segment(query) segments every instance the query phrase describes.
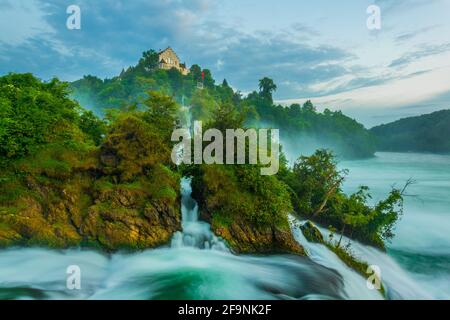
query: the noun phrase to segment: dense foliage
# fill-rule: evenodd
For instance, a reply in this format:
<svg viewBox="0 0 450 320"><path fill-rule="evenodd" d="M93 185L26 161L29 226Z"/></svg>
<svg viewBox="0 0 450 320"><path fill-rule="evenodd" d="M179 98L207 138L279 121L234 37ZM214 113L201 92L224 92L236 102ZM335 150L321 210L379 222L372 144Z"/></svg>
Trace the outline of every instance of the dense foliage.
<svg viewBox="0 0 450 320"><path fill-rule="evenodd" d="M181 227L179 209L179 177L171 161L171 143L167 136L176 125L178 106L171 98L156 92L149 92L141 110L131 106L108 114L107 120L101 120L91 112L83 109L68 97L67 85L55 79L47 83L41 81L28 74L11 74L0 78L0 139L2 143L0 156L0 246L19 245L39 245L53 247L61 247L85 245L98 246L108 249L153 247L167 242L173 233Z"/></svg>
<svg viewBox="0 0 450 320"><path fill-rule="evenodd" d="M67 97L67 84L54 79L47 83L39 81L30 74L10 74L0 78L0 161L3 163L11 159L16 159L33 153L41 146L51 142L78 141L86 139L94 144L98 144L104 131L103 122L96 117L91 112L82 110L78 105Z"/></svg>
<svg viewBox="0 0 450 320"><path fill-rule="evenodd" d="M71 83L70 87L73 92L72 96L84 106L89 108L98 114L102 114L107 110L113 108L118 108L135 104L141 105L142 100L147 98L147 92L152 91L157 91L166 95L173 97L175 101L181 104L191 104L192 99L202 100L202 96L194 96L203 93L197 87L202 78L202 72L204 76L203 86L206 90L202 95L214 101L220 101L224 99L231 99L234 93L225 80L223 85L216 86L209 69L202 69L197 65L193 65L190 69L190 73L186 76L182 75L177 69L165 70L157 69L158 61L158 55L155 51L151 50L144 53L137 65L122 71L120 75L109 79L102 80L94 76L89 75L77 81Z"/></svg>
<svg viewBox="0 0 450 320"><path fill-rule="evenodd" d="M317 111L311 102L307 101L303 106L296 104L286 107L274 104L272 96L277 87L272 79L265 77L259 81L259 92L254 92L245 97L238 91L234 91L225 79L220 85L216 84L209 70L196 65L191 66L189 75L184 76L175 69L167 70L156 69L158 57L156 51L149 51L144 53L138 64L122 71L120 75L111 79L102 80L92 76L87 76L71 84L72 96L84 106L89 108L100 114L111 108L118 108L135 104L141 106L147 95L148 91L155 90L171 96L180 104L191 106L193 117L198 120L208 121L213 116L214 110L224 103L231 103L240 111L245 112L248 125L260 127L272 127L280 129L282 141L287 145L293 145L290 149L301 150L306 154L310 154L319 148L330 148L341 158L361 158L374 156L375 146L373 138L369 131L356 121L346 116L339 111L333 112L327 109L322 113ZM197 86L201 80L204 73L203 90L199 90Z"/></svg>
<svg viewBox="0 0 450 320"><path fill-rule="evenodd" d="M280 225L287 226L287 215L292 209L288 191L285 184L280 181L274 176L261 176L259 165L208 165L192 165L186 173L194 176L194 187L203 203L207 204L207 210L213 213L213 218L222 221L231 221L237 219L244 219L255 225ZM244 128L245 114L232 105L226 103L219 106L213 113L206 127L215 128L221 131L224 137L226 129ZM224 144L223 154L226 147Z"/></svg>
<svg viewBox="0 0 450 320"><path fill-rule="evenodd" d="M152 246L166 241L179 226L178 208L179 174L170 157L172 146L171 133L180 123L180 104L190 105L193 119L204 121L205 126L223 131L233 128L258 127L265 123L274 124L301 142L302 133L324 138L341 152L341 156L354 157L370 156L373 152L371 136L363 126L339 112L318 113L311 102L285 107L274 105L272 95L277 87L270 78L260 79L259 90L244 98L224 81L217 86L209 71L194 65L187 77L174 70L157 70L157 53L148 50L136 66L123 71L119 77L103 80L88 76L70 85L74 97L96 111L87 111L69 98L67 84L55 80L45 83L28 74L20 75L12 74L0 78L0 152L2 167L0 171L0 240L7 244L15 241L63 246L85 242L100 244L109 248ZM301 249L291 235L287 215L294 210L300 215L334 227L343 233L371 244L383 247L383 242L392 237L392 229L401 212L402 191L394 189L387 199L372 207L367 204L370 195L365 187L352 196L345 196L340 188L346 172L337 170L334 155L325 150L319 150L310 157L301 156L291 169L283 154L280 172L275 176L261 176L260 165L194 165L184 169L183 173L193 176L194 195L210 219L214 230L245 252L259 252L267 250L302 253ZM202 89L197 87L203 73L205 77Z"/></svg>
<svg viewBox="0 0 450 320"><path fill-rule="evenodd" d="M292 149L301 150L306 154L311 154L315 149L322 148L332 149L341 158L359 158L372 157L375 152L375 142L371 133L355 120L346 116L340 111L333 112L326 108L322 113L318 111L311 101L306 101L302 106L298 104L293 104L289 106L275 105L272 102L272 97L263 91L251 93L245 101L246 104L255 106L260 119L261 125L274 127L280 129L281 137L286 146L290 145Z"/></svg>
<svg viewBox="0 0 450 320"><path fill-rule="evenodd" d="M450 110L443 110L434 113L402 119L388 124L378 126L371 129L371 131L376 137L378 149L384 151L411 152L450 153Z"/></svg>
<svg viewBox="0 0 450 320"><path fill-rule="evenodd" d="M332 153L326 150L317 150L315 154L309 157L300 157L294 166L292 171L282 172L281 179L287 183L292 190L292 199L297 212L301 216L331 227L348 236L383 249L385 241L389 241L394 236L393 229L403 210L403 197L405 189L393 188L387 198L378 202L374 207L368 203L371 198L368 187L362 185L358 192L348 196L342 192L341 187L346 175L346 170L341 171L337 170L337 164Z"/></svg>
<svg viewBox="0 0 450 320"><path fill-rule="evenodd" d="M184 173L193 177L193 196L199 202L204 218L210 221L213 231L227 240L234 251L251 253L260 252L283 252L303 254L303 250L294 239L291 233L287 215L293 210L287 185L274 175L270 176L261 175L261 165L238 165L200 164L186 167ZM235 129L244 127L246 112L237 108L232 103L223 103L214 111L206 126L220 130L224 136L226 129ZM247 141L246 147L248 151L249 146ZM235 147L234 151L236 156L237 148Z"/></svg>

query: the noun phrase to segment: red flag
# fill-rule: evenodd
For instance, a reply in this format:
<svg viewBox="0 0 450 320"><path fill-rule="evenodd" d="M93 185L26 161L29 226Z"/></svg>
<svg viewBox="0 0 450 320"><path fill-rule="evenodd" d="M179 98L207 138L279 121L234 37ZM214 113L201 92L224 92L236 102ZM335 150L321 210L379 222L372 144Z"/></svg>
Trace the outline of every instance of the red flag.
<svg viewBox="0 0 450 320"><path fill-rule="evenodd" d="M203 70L201 75L202 77L202 81L204 81L205 74Z"/></svg>

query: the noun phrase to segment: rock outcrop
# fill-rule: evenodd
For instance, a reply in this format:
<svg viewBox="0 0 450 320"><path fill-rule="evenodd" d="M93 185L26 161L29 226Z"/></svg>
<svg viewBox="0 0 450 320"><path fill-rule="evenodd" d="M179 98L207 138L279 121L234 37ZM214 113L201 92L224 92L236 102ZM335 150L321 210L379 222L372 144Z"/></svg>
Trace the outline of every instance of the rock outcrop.
<svg viewBox="0 0 450 320"><path fill-rule="evenodd" d="M53 150L51 145L29 158L16 162L13 167L1 174L0 197L0 246L23 245L62 248L77 246L99 247L107 250L152 248L167 243L175 232L181 230L180 191L180 175L170 167L170 149L161 143L144 122L132 117L123 119L110 133L100 148L81 150L66 148Z"/></svg>
<svg viewBox="0 0 450 320"><path fill-rule="evenodd" d="M289 228L283 229L275 226L259 227L251 225L243 221L234 221L228 226L223 226L212 224L212 229L214 233L227 241L233 251L237 253L256 253L260 254L265 253L284 253L304 255L305 253L303 248L295 240Z"/></svg>
<svg viewBox="0 0 450 320"><path fill-rule="evenodd" d="M237 253L272 254L280 253L306 255L303 247L295 240L288 222L288 213L291 209L290 200L282 184L275 177L261 176L257 167L241 168L237 166L230 167L222 166L206 166L194 173L193 186L193 197L198 203L202 219L209 222L213 231L216 235L225 239L233 251ZM260 188L258 184L265 187Z"/></svg>
<svg viewBox="0 0 450 320"><path fill-rule="evenodd" d="M325 244L324 239L322 234L318 228L313 225L310 221L307 221L307 222L300 226L300 228L303 234L307 241L315 243L320 243Z"/></svg>
<svg viewBox="0 0 450 320"><path fill-rule="evenodd" d="M161 198L156 198L146 190L144 186L122 184L114 186L95 186L97 181L84 175L83 178L74 176L61 186L46 186L36 183L7 210L0 208L0 246L23 245L33 245L60 248L75 246L89 246L100 247L108 250L125 249L138 249L149 248L164 244L169 241L173 233L181 229L181 215L177 199Z"/></svg>

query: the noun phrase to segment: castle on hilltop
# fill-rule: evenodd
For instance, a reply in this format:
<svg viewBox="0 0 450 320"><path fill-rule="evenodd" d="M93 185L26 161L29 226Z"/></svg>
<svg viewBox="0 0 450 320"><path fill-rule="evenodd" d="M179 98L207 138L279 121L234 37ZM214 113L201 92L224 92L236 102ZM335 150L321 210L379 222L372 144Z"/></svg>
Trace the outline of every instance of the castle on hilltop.
<svg viewBox="0 0 450 320"><path fill-rule="evenodd" d="M177 69L179 71L184 75L190 74L189 73L189 69L187 68L185 63L180 63L180 59L179 58L175 52L171 47L168 47L158 53L159 57L159 67L160 69L169 70L173 68Z"/></svg>

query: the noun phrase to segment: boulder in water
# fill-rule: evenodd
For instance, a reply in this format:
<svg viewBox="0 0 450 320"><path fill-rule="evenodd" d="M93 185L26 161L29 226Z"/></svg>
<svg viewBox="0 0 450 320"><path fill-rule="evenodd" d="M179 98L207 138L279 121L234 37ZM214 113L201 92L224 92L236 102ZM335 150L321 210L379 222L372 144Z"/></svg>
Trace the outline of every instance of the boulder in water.
<svg viewBox="0 0 450 320"><path fill-rule="evenodd" d="M300 226L300 228L303 234L307 241L315 243L324 243L324 239L322 234L318 228L313 225L310 221L307 221L306 223Z"/></svg>

